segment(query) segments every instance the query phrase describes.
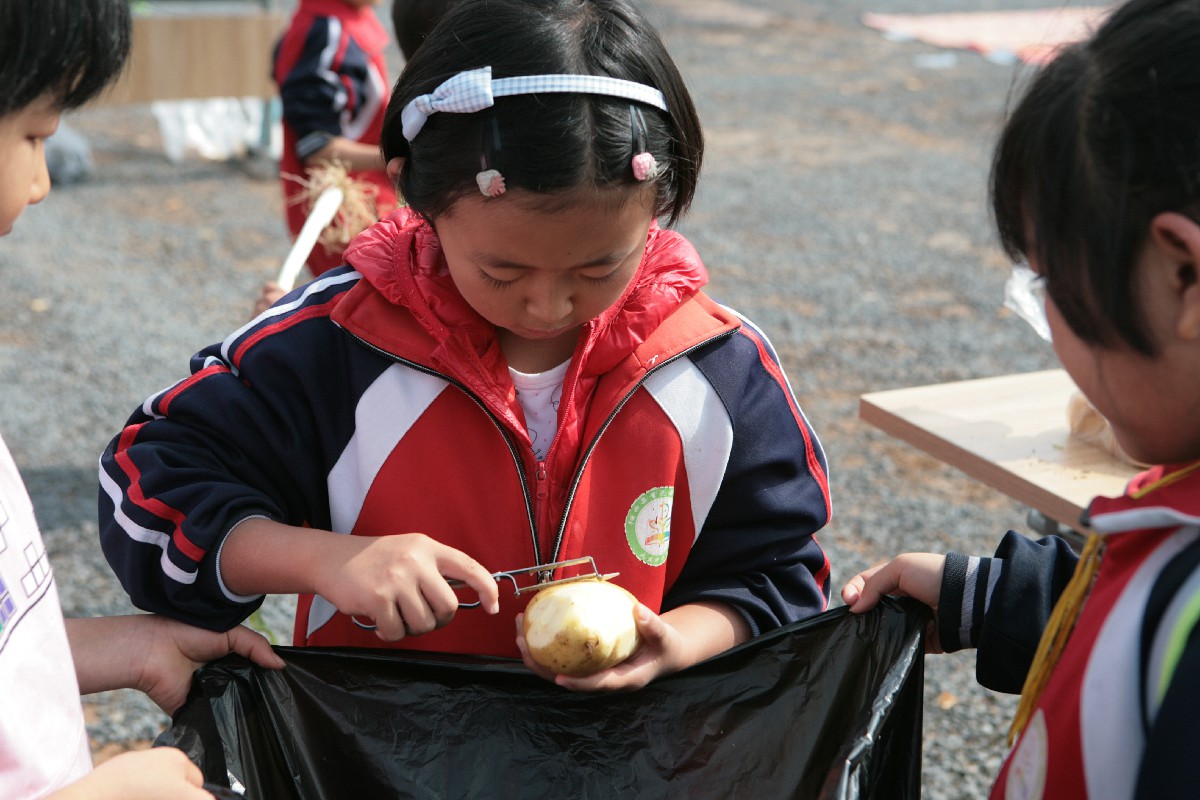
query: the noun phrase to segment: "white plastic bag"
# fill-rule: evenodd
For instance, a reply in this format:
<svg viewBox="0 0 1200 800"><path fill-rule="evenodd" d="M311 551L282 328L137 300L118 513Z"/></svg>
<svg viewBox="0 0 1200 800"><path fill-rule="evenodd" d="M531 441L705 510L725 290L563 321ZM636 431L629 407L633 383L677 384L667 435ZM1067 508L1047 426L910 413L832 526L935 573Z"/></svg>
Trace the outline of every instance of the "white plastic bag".
<svg viewBox="0 0 1200 800"><path fill-rule="evenodd" d="M255 97L240 98L225 97L194 100L153 102L151 109L158 122L165 152L168 159L174 163L180 163L188 151L195 151L204 158L220 160L243 156L250 152L268 148L276 158L276 136L271 132L265 135L264 118L270 111L270 101ZM276 121L271 119L271 128L276 127Z"/></svg>

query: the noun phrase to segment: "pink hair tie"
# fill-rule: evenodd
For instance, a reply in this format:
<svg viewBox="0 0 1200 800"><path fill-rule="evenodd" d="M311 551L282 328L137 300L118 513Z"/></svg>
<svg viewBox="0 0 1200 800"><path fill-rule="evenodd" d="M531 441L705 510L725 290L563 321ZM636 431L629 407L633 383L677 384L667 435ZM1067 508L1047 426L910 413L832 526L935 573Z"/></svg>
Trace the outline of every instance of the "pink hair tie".
<svg viewBox="0 0 1200 800"><path fill-rule="evenodd" d="M645 118L640 108L631 103L629 109L633 149L631 164L633 175L637 181L642 182L655 179L659 173L659 166L654 156L650 152L647 144L648 136Z"/></svg>
<svg viewBox="0 0 1200 800"><path fill-rule="evenodd" d="M502 174L498 170L492 169L488 169L479 172L476 176L476 181L479 189L484 196L489 197L498 197L502 195L506 192L505 180Z"/></svg>
<svg viewBox="0 0 1200 800"><path fill-rule="evenodd" d="M657 177L658 173L658 163L652 154L648 152L642 152L634 155L632 159L632 169L635 179L639 181L651 180Z"/></svg>

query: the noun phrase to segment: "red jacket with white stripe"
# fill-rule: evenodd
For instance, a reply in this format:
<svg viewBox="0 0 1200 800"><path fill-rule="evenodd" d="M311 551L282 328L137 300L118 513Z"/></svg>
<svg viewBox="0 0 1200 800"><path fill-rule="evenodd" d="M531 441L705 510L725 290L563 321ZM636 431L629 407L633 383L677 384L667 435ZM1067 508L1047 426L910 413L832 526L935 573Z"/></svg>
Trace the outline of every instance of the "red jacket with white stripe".
<svg viewBox="0 0 1200 800"><path fill-rule="evenodd" d="M1079 798L1148 799L1195 797L1200 784L1198 717L1200 702L1200 464L1170 467L1158 466L1134 478L1123 497L1094 499L1084 522L1106 539L1100 562L1087 597L1031 717L1002 766L991 794L993 798ZM938 611L941 640L948 651L976 644L979 682L996 690L1019 692L1052 609L1074 571L1078 558L1062 540L1051 537L1036 543L1010 531L993 559L969 559L953 554L948 558Z"/></svg>
<svg viewBox="0 0 1200 800"><path fill-rule="evenodd" d="M693 601L721 601L741 612L755 634L824 610L829 594L829 563L813 535L830 517L825 458L766 338L747 321L700 293L707 274L690 244L676 233L652 227L638 275L619 302L586 326L566 376L556 439L543 461L536 461L494 329L461 300L446 271L436 233L417 217L402 209L361 236L346 255L355 270L337 270L304 287L221 343L194 355L191 377L146 401L101 457L101 538L107 557L137 606L215 629L231 628L255 609L262 598L235 596L222 585L218 563L221 542L236 523L253 516L367 537L419 530L470 555L495 572L588 555L649 607L662 611ZM500 616L462 609L445 629L401 642L406 649L516 656L512 619L525 605L502 586ZM374 634L359 628L321 597L302 597L297 621L296 644L381 646Z"/></svg>

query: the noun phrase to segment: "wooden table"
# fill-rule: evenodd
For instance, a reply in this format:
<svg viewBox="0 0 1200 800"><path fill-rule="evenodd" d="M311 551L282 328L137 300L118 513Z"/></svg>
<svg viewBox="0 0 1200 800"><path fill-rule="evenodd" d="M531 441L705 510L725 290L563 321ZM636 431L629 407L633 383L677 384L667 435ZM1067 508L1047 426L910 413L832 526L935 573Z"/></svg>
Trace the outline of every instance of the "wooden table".
<svg viewBox="0 0 1200 800"><path fill-rule="evenodd" d="M860 418L1036 510L1052 520L1084 533L1079 518L1090 500L1097 495L1120 495L1137 469L1113 457L1099 447L1070 436L1065 408L1076 387L1063 370L1037 372L870 393L860 397Z"/></svg>

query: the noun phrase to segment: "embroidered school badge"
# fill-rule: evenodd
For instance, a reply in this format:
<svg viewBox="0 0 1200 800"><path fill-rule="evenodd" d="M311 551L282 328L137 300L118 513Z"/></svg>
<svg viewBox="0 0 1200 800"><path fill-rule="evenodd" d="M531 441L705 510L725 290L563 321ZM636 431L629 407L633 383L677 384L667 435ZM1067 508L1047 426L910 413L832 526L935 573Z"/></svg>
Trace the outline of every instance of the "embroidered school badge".
<svg viewBox="0 0 1200 800"><path fill-rule="evenodd" d="M625 531L631 551L641 561L650 566L660 566L666 562L669 546L674 489L668 486L653 488L641 494L632 504L625 518Z"/></svg>

